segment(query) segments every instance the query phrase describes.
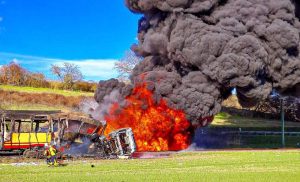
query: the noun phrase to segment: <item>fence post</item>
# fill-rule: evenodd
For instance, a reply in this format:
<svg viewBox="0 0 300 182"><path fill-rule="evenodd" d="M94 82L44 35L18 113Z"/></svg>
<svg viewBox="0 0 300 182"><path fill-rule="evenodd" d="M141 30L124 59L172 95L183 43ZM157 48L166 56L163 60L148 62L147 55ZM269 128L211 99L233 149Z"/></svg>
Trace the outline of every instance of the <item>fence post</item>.
<svg viewBox="0 0 300 182"><path fill-rule="evenodd" d="M282 131L281 136L282 134L282 148L286 147L285 146L285 125L284 112L283 99L280 99L280 107L281 117Z"/></svg>

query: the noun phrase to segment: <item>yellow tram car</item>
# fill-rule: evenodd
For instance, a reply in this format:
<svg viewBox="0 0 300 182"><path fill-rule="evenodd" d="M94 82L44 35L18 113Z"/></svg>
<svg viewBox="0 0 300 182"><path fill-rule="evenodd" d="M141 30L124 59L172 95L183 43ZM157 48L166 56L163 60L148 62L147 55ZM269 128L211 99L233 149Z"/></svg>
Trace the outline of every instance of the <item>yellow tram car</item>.
<svg viewBox="0 0 300 182"><path fill-rule="evenodd" d="M49 118L49 114L59 113L59 111L9 111L0 111L0 151L15 151L24 152L24 155L30 151L40 152L46 144L50 144L52 140L53 130L53 124Z"/></svg>

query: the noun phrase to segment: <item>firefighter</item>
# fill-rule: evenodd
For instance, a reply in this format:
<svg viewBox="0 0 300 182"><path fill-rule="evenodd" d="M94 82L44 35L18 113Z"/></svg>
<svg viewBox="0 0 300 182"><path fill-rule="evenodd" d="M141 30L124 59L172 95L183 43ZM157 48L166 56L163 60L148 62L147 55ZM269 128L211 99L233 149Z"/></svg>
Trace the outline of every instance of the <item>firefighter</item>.
<svg viewBox="0 0 300 182"><path fill-rule="evenodd" d="M49 166L47 167L51 166L51 157L48 144L47 143L44 145L45 151L44 150L44 155L46 158L46 164Z"/></svg>
<svg viewBox="0 0 300 182"><path fill-rule="evenodd" d="M58 165L56 154L57 156L57 150L54 144L52 144L49 149L50 157L50 165L58 166L59 164Z"/></svg>

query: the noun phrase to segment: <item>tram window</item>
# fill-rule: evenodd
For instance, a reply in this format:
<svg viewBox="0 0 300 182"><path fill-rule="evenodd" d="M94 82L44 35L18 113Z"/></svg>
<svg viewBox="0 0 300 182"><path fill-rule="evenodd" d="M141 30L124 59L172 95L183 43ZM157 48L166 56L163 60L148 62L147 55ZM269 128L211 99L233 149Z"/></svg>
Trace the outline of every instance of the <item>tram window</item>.
<svg viewBox="0 0 300 182"><path fill-rule="evenodd" d="M39 128L38 132L49 132L49 123L47 122L43 122L45 123L39 123Z"/></svg>
<svg viewBox="0 0 300 182"><path fill-rule="evenodd" d="M18 130L20 123L19 122L15 122L14 132L20 132Z"/></svg>
<svg viewBox="0 0 300 182"><path fill-rule="evenodd" d="M23 122L21 123L20 132L25 133L29 133L31 130L31 123L29 122Z"/></svg>
<svg viewBox="0 0 300 182"><path fill-rule="evenodd" d="M6 122L4 126L4 141L10 141L11 140L11 136L10 132L11 128L11 123L10 122Z"/></svg>
<svg viewBox="0 0 300 182"><path fill-rule="evenodd" d="M5 129L6 127L6 132L9 132L11 129L11 124L10 123L6 123Z"/></svg>
<svg viewBox="0 0 300 182"><path fill-rule="evenodd" d="M52 132L57 132L58 130L58 122L54 122L53 126L53 130L55 130Z"/></svg>

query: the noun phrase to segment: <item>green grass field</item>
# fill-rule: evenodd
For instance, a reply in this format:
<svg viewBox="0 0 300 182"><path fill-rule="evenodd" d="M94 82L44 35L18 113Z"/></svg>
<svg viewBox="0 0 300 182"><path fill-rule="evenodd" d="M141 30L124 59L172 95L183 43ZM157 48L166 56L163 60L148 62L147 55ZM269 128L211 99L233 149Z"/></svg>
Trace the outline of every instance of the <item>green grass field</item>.
<svg viewBox="0 0 300 182"><path fill-rule="evenodd" d="M300 181L300 151L295 150L291 151L274 150L272 151L221 151L217 152L213 151L201 152L185 152L174 154L170 158L154 159L140 159L118 160L74 161L64 162L68 166L60 167L48 167L40 161L38 165L26 166L14 166L8 163L4 163L0 164L0 181L58 181L127 181L252 181ZM92 163L95 167L91 167Z"/></svg>
<svg viewBox="0 0 300 182"><path fill-rule="evenodd" d="M46 88L42 88L26 87L15 86L7 85L0 85L0 89L4 90L5 91L15 91L19 92L36 93L44 93L57 94L67 96L91 96L91 97L95 94L91 92L69 91L67 90L62 90Z"/></svg>

